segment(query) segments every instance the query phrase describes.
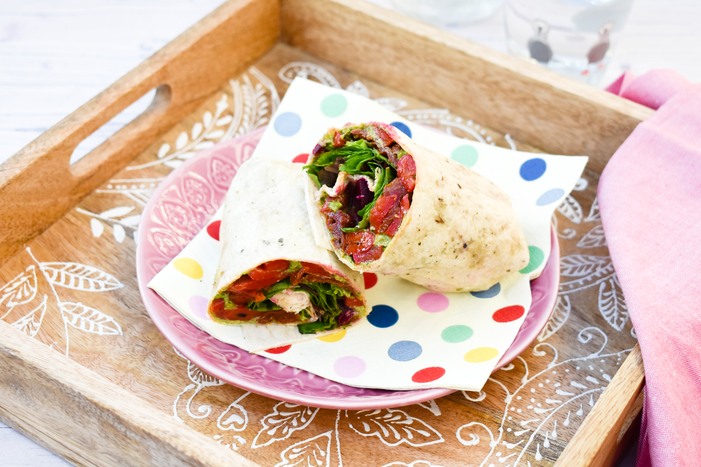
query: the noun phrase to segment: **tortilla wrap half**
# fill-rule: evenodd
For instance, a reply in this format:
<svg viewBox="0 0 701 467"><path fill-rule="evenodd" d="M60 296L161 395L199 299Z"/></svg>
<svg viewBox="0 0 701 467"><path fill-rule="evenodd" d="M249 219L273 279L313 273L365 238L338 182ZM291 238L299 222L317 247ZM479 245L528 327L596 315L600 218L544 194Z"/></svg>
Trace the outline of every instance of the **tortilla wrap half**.
<svg viewBox="0 0 701 467"><path fill-rule="evenodd" d="M215 321L234 324L283 324L296 325L301 334L314 334L348 326L359 321L366 313L362 276L339 262L333 253L315 244L305 204L304 185L306 176L298 164L263 160L249 160L240 167L226 195L220 232L222 250L213 293L208 305L209 314Z"/></svg>
<svg viewBox="0 0 701 467"><path fill-rule="evenodd" d="M522 230L508 196L491 181L462 165L416 144L406 135L390 125L373 122L329 130L312 151L305 167L308 174L307 197L313 230L318 244L331 248L343 262L356 271L367 271L398 276L436 291L445 292L463 292L484 290L525 267L529 260L528 247Z"/></svg>

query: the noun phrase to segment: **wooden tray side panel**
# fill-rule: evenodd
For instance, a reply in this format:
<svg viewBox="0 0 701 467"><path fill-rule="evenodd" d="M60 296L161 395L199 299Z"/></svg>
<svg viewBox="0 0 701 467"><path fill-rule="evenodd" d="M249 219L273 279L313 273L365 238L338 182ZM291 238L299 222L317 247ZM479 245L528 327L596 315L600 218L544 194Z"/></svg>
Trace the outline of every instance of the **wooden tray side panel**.
<svg viewBox="0 0 701 467"><path fill-rule="evenodd" d="M500 54L414 20L366 3L347 0L283 0L282 5L282 36L284 40L317 56L383 84L439 106L462 110L484 125L502 133L507 133L547 152L589 155L592 159L590 167L600 172L604 164L639 122L651 114L649 109L555 74L533 64Z"/></svg>
<svg viewBox="0 0 701 467"><path fill-rule="evenodd" d="M0 331L4 339L0 343L0 395L2 399L0 406L0 417L78 465L118 465L127 459L135 465L201 466L228 465L257 465L238 455L210 442L205 436L181 424L124 390L110 384L107 380L52 350L47 355L47 348L35 340L23 335L0 320ZM38 413L36 407L44 408Z"/></svg>
<svg viewBox="0 0 701 467"><path fill-rule="evenodd" d="M640 348L636 345L599 400L568 445L564 449L556 465L560 466L583 465L613 465L624 430L628 428L625 423L630 421L628 417L643 389L644 376ZM640 407L636 408L635 414L639 413Z"/></svg>
<svg viewBox="0 0 701 467"><path fill-rule="evenodd" d="M0 208L0 264L4 263L21 245L48 227L84 197L144 150L158 137L201 104L203 99L219 88L226 79L244 69L273 45L279 34L278 2L274 0L235 0L225 4L42 135L5 163L0 171L0 198L3 202ZM73 166L68 163L71 155L80 142L109 120L152 89L158 90L150 108Z"/></svg>

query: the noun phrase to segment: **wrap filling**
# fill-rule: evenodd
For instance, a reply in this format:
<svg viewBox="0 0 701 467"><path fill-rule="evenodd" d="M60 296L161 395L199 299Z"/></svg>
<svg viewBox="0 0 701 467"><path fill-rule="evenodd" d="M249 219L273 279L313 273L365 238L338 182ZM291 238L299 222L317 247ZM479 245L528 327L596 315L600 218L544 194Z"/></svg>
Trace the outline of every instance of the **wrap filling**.
<svg viewBox="0 0 701 467"><path fill-rule="evenodd" d="M225 289L220 291L211 303L210 312L216 320L242 322L293 324L298 323L298 328L301 334L311 334L326 330L343 327L355 321L364 314L364 302L343 277L337 275L314 263L283 260L274 260L262 264L240 277Z"/></svg>
<svg viewBox="0 0 701 467"><path fill-rule="evenodd" d="M328 131L314 149L305 169L318 188L317 199L334 247L352 259L355 264L371 262L380 258L384 250L398 230L406 213L410 207L416 179L416 169L414 159L393 139L389 125L379 123L348 125L342 128Z"/></svg>

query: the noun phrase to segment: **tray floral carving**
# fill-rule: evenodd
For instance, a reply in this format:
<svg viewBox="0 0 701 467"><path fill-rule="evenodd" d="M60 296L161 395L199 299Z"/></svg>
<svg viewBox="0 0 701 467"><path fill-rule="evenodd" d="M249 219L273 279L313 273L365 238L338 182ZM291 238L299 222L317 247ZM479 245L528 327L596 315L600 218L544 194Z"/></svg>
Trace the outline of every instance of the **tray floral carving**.
<svg viewBox="0 0 701 467"><path fill-rule="evenodd" d="M267 124L289 82L297 75L368 96L409 119L478 142L524 149L508 135L499 135L447 109L428 108L411 99L285 48L274 51L239 77L234 78L189 119L84 201L57 224L74 232L80 248L55 248L62 240L55 225L4 266L0 285L0 318L97 372L109 373L111 379L224 446L264 465L357 465L368 460L370 451L378 465L422 467L456 465L540 465L554 462L636 342L621 291L607 251L596 200L597 173L587 171L571 196L560 206L555 220L561 247L561 284L554 314L535 342L510 365L495 373L481 393L458 392L443 398L401 408L356 411L323 409L273 400L229 386L206 374L180 355L157 333L143 311L135 284L133 258L135 232L146 200L167 174L199 151ZM178 220L181 231L154 231L151 240L165 253L179 250L194 224L191 219L212 214L208 212L189 212L184 204L173 203L155 214L171 225ZM211 190L226 190L226 185L212 187L193 177L179 185L180 196L212 196ZM213 160L213 172L232 170L230 160ZM141 363L120 367L119 359L127 355ZM155 374L161 383L156 397L152 386ZM110 255L92 255L97 250L110 251ZM154 261L155 270L164 265Z"/></svg>

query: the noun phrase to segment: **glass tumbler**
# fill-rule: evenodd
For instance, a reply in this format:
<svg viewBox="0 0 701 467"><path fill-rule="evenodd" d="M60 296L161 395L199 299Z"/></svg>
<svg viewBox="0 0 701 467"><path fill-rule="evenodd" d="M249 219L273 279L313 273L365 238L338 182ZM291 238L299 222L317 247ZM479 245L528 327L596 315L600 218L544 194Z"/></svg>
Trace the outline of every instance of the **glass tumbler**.
<svg viewBox="0 0 701 467"><path fill-rule="evenodd" d="M394 9L404 14L441 26L455 26L477 21L484 19L494 14L502 4L504 0L393 0L392 5Z"/></svg>
<svg viewBox="0 0 701 467"><path fill-rule="evenodd" d="M634 0L506 0L504 11L507 45L509 53L531 59L561 74L592 84L598 84L610 60L612 49L621 31Z"/></svg>

